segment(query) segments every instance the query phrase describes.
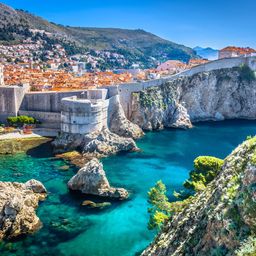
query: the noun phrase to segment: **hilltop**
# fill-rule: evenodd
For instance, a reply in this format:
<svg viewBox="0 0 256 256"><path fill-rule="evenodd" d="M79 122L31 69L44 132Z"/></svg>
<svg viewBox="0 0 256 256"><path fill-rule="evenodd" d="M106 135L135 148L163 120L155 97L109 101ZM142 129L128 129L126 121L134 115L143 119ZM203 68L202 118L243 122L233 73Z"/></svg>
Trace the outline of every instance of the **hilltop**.
<svg viewBox="0 0 256 256"><path fill-rule="evenodd" d="M97 28L75 27L65 26L53 23L22 10L16 10L6 5L0 3L0 44L18 44L31 39L33 43L39 40L44 42L45 49L48 50L55 43L61 44L69 56L77 54L89 54L93 57L100 55L104 56L101 61L101 65L106 68L130 68L133 64L137 64L143 68L155 67L159 63L171 59L175 59L187 62L191 58L197 58L195 51L185 46L177 44L140 29L132 30L128 29L108 28Z"/></svg>
<svg viewBox="0 0 256 256"><path fill-rule="evenodd" d="M205 48L203 48L198 46L192 49L198 54L196 55L198 55L203 58L210 60L214 60L218 59L218 52L220 51L209 47Z"/></svg>

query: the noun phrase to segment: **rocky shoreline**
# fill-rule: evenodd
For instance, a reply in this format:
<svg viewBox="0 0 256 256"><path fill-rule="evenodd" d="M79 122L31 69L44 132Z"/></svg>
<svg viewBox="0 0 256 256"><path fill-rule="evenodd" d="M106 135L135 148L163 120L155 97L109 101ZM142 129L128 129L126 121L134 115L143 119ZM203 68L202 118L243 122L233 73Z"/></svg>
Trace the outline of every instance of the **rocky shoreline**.
<svg viewBox="0 0 256 256"><path fill-rule="evenodd" d="M46 198L47 192L43 184L36 180L30 180L26 183L8 182L0 182L0 240L7 239L11 239L16 238L22 235L33 233L42 227L42 224L39 219L36 215L35 211L38 206L38 203Z"/></svg>
<svg viewBox="0 0 256 256"><path fill-rule="evenodd" d="M73 162L81 167L75 176L71 178L67 185L70 190L79 191L84 194L98 196L104 198L123 200L128 198L129 194L124 188L111 187L101 164L98 159L121 152L138 151L135 140L143 136L143 130L155 130L169 127L187 129L192 127L192 122L211 120L220 120L232 118L245 118L250 119L255 117L256 110L255 106L256 90L256 80L241 79L242 74L239 68L220 70L197 74L191 77L182 77L158 87L149 88L143 91L133 94L131 121L126 118L118 97L112 99L115 107L111 109L108 118L108 125L99 131L83 135L62 133L52 142L55 154L61 154L57 157L63 157L70 152L77 151L73 156L77 159ZM46 190L40 182L32 180L24 184L18 183L0 182L0 223L1 227L0 234L0 239L9 239L24 234L32 233L40 228L41 224L35 213L39 201L46 197ZM153 245L145 251L143 255L154 255L155 251L163 255L168 255L166 249L162 248L157 241L157 245ZM9 153L19 152L22 147L29 149L28 145L16 146L10 140L10 146L2 148L2 152ZM84 201L83 206L97 207L96 203L89 201ZM103 204L99 207L109 206L108 202ZM68 160L72 160L72 154L70 153ZM159 234L159 242L164 240ZM165 244L171 244L171 238Z"/></svg>

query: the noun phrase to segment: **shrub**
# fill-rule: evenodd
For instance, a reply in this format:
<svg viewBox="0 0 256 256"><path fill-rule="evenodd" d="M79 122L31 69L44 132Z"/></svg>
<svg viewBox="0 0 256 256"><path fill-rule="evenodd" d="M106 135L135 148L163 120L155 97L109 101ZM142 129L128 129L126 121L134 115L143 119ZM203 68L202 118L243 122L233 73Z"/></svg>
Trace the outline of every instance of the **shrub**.
<svg viewBox="0 0 256 256"><path fill-rule="evenodd" d="M19 116L15 117L8 117L7 120L8 124L12 126L23 126L25 124L37 124L38 122L39 121L35 119L35 118L27 116Z"/></svg>
<svg viewBox="0 0 256 256"><path fill-rule="evenodd" d="M252 81L256 80L255 74L253 70L247 65L244 64L239 67L240 79L242 81L252 82Z"/></svg>
<svg viewBox="0 0 256 256"><path fill-rule="evenodd" d="M256 254L256 237L254 236L249 236L246 241L244 241L239 249L235 251L235 255L238 256L255 256Z"/></svg>
<svg viewBox="0 0 256 256"><path fill-rule="evenodd" d="M151 229L157 228L159 229L165 220L169 217L170 213L170 204L166 195L166 187L164 183L160 180L156 184L148 193L148 202L153 206L148 209L148 211L150 214L150 219L148 224L148 228Z"/></svg>
<svg viewBox="0 0 256 256"><path fill-rule="evenodd" d="M184 187L188 189L193 189L191 190L198 191L203 190L208 183L209 183L216 177L220 170L222 166L224 161L221 159L215 157L207 156L198 156L194 161L194 170L190 172L190 178L183 183Z"/></svg>

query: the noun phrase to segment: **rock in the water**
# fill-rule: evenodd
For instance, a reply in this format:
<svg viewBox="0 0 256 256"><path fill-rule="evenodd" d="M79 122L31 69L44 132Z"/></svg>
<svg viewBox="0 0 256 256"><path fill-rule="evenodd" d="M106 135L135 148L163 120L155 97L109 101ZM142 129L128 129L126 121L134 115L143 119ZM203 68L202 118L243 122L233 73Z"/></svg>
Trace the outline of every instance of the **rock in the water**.
<svg viewBox="0 0 256 256"><path fill-rule="evenodd" d="M17 237L25 234L32 233L36 231L41 227L41 223L38 217L36 216L35 211L38 206L38 201L45 199L47 192L43 184L38 181L34 180L30 180L24 184L15 182L0 182L0 240L5 239L9 239Z"/></svg>
<svg viewBox="0 0 256 256"><path fill-rule="evenodd" d="M88 200L86 200L82 202L82 206L86 206L90 208L97 208L101 209L111 206L111 203L109 202L96 203L92 201Z"/></svg>
<svg viewBox="0 0 256 256"><path fill-rule="evenodd" d="M63 133L52 143L55 149L55 153L65 152L73 150L79 150L89 157L102 157L124 151L132 151L138 149L133 139L129 138L121 137L114 133L110 132L107 128L104 128L100 131L98 131L84 135L76 134L71 134Z"/></svg>
<svg viewBox="0 0 256 256"><path fill-rule="evenodd" d="M32 179L28 181L25 184L26 188L31 190L35 193L47 193L47 191L43 184L40 182L34 179Z"/></svg>
<svg viewBox="0 0 256 256"><path fill-rule="evenodd" d="M103 128L103 130L99 132L90 133L90 134L84 136L84 141L82 149L83 149L83 153L87 153L91 154L95 156L106 156L120 152L125 151L130 151L137 150L137 147L133 139L129 138L121 137L114 133L110 132L107 128Z"/></svg>
<svg viewBox="0 0 256 256"><path fill-rule="evenodd" d="M79 170L77 174L71 178L68 184L69 189L74 190L78 190L85 194L94 195L104 197L114 198L122 200L128 198L128 193L125 189L121 188L115 188L111 187L107 179L105 172L101 163L95 158L88 162L85 166Z"/></svg>

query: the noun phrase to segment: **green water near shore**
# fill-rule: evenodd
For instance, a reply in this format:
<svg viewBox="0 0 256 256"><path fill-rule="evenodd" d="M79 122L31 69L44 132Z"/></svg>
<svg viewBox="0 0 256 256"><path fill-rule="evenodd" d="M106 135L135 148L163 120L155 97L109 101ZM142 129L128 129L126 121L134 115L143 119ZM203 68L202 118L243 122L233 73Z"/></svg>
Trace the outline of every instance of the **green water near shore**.
<svg viewBox="0 0 256 256"><path fill-rule="evenodd" d="M173 200L172 191L180 189L189 172L193 167L193 159L199 155L212 155L223 158L227 156L231 151L249 135L254 135L256 131L256 121L225 121L225 122L197 124L192 130L167 130L149 133L136 143L143 150L139 152L122 154L104 159L104 167L111 185L126 188L131 194L130 200L122 202L112 202L111 207L101 210L90 210L80 205L82 201L90 198L80 194L69 193L66 184L78 169L62 160L53 158L48 143L30 151L26 154L19 154L12 156L0 156L0 181L14 181L23 182L33 178L42 181L49 192L48 199L40 204L37 213L44 225L40 231L14 242L1 242L0 247L0 255L13 255L17 256L34 255L54 255L77 256L81 255L96 256L126 256L134 255L147 246L154 237L154 232L147 230L148 215L147 210L147 191L161 178L167 186L170 199ZM65 171L62 167L69 164L69 170Z"/></svg>

